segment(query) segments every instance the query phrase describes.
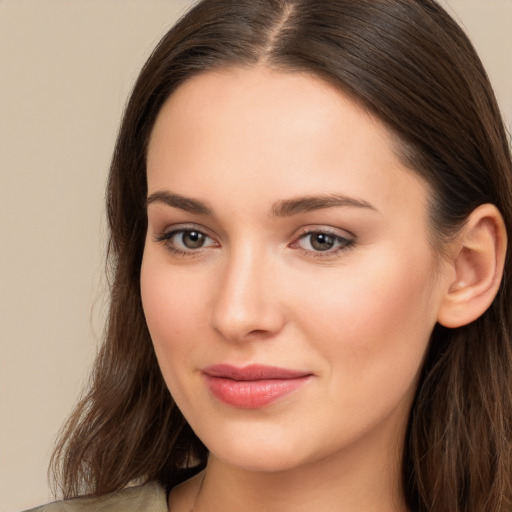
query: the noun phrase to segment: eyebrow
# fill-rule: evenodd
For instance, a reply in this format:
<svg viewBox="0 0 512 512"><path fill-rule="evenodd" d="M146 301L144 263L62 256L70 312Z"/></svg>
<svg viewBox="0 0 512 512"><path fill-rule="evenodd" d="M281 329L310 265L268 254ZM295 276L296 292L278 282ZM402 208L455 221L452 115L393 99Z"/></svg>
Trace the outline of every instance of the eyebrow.
<svg viewBox="0 0 512 512"><path fill-rule="evenodd" d="M328 195L308 196L303 196L279 201L274 204L271 209L271 215L275 217L287 217L316 210L337 207L351 207L364 208L377 211L375 207L366 201L337 194L326 194ZM204 202L194 199L166 191L156 191L148 196L146 204L160 203L192 213L202 215L213 216L213 209Z"/></svg>
<svg viewBox="0 0 512 512"><path fill-rule="evenodd" d="M366 201L337 194L328 194L330 195L310 196L306 196L279 201L272 206L272 215L279 217L287 217L311 211L334 207L350 207L365 208L376 211L376 208Z"/></svg>
<svg viewBox="0 0 512 512"><path fill-rule="evenodd" d="M212 216L214 211L205 203L201 201L165 191L158 191L149 195L146 202L147 206L156 202L165 204L169 206L183 210L190 213Z"/></svg>

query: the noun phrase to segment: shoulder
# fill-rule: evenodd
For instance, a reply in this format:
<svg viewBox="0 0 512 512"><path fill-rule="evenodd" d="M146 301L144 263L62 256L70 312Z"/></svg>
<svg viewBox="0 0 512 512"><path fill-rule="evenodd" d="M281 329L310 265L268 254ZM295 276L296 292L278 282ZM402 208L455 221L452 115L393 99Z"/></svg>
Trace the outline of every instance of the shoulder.
<svg viewBox="0 0 512 512"><path fill-rule="evenodd" d="M31 509L25 512L168 512L166 491L160 485L155 482L151 482L146 485L126 488L116 492L103 496L95 498L76 498L52 503Z"/></svg>

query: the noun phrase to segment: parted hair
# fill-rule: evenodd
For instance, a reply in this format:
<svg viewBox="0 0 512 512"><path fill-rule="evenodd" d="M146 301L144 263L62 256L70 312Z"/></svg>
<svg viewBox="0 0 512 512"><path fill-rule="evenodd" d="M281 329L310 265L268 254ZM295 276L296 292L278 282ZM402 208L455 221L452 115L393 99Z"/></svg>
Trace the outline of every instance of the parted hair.
<svg viewBox="0 0 512 512"><path fill-rule="evenodd" d="M304 72L323 79L379 118L396 137L399 156L411 171L420 174L431 190L429 212L434 246L442 252L443 244L462 226L470 213L482 203L494 203L503 215L508 236L512 240L512 170L510 142L485 70L462 28L433 0L204 0L195 5L162 39L141 71L125 110L111 165L107 191L107 210L110 233L107 269L110 281L110 308L105 334L86 392L63 429L52 459L52 476L65 498L83 494L102 495L132 483L155 480L169 487L205 465L208 453L176 406L161 375L143 313L140 290L140 270L146 230L146 152L151 131L162 105L178 86L195 75L220 68L265 65L284 72ZM437 324L432 334L409 419L402 460L403 490L409 509L421 512L503 512L512 510L512 336L511 257L508 253L501 287L492 305L479 319L464 327L449 329Z"/></svg>

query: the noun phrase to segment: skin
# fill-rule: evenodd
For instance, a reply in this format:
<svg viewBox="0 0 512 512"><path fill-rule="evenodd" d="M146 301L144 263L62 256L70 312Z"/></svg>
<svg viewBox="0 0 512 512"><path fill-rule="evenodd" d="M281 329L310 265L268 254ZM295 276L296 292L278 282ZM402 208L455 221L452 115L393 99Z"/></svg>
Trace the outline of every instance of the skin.
<svg viewBox="0 0 512 512"><path fill-rule="evenodd" d="M395 153L392 138L384 126L347 97L314 77L255 67L205 73L186 82L169 98L157 118L148 149L148 230L141 272L141 290L145 314L163 376L182 413L211 452L206 472L177 487L169 497L172 512L190 509L216 511L405 511L400 485L400 460L406 423L425 351L452 275L436 258L429 239L428 186L415 174L404 167ZM301 388L264 407L249 410L222 403L210 392L201 370L218 362L241 366L258 363L308 372L311 376ZM349 203L284 215L273 215L283 201L306 196L331 197L335 194L350 198ZM204 202L210 213L191 212L168 202L168 193ZM310 232L327 232L339 237L330 251L315 250ZM186 248L180 229L196 230L206 234L204 247Z"/></svg>

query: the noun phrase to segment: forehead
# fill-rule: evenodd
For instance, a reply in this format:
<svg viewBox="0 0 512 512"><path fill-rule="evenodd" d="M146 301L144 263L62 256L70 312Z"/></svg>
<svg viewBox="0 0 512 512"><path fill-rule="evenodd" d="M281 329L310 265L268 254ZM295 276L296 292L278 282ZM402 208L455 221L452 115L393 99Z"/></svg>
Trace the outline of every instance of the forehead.
<svg viewBox="0 0 512 512"><path fill-rule="evenodd" d="M182 84L165 103L157 119L150 140L147 163L149 193L164 188L172 188L174 193L214 200L243 201L256 195L261 205L278 200L285 196L335 192L360 197L377 204L392 201L404 202L407 197L425 200L427 187L417 175L404 167L396 155L394 139L385 126L356 103L322 80L302 73L285 73L261 67L210 72L199 75Z"/></svg>

